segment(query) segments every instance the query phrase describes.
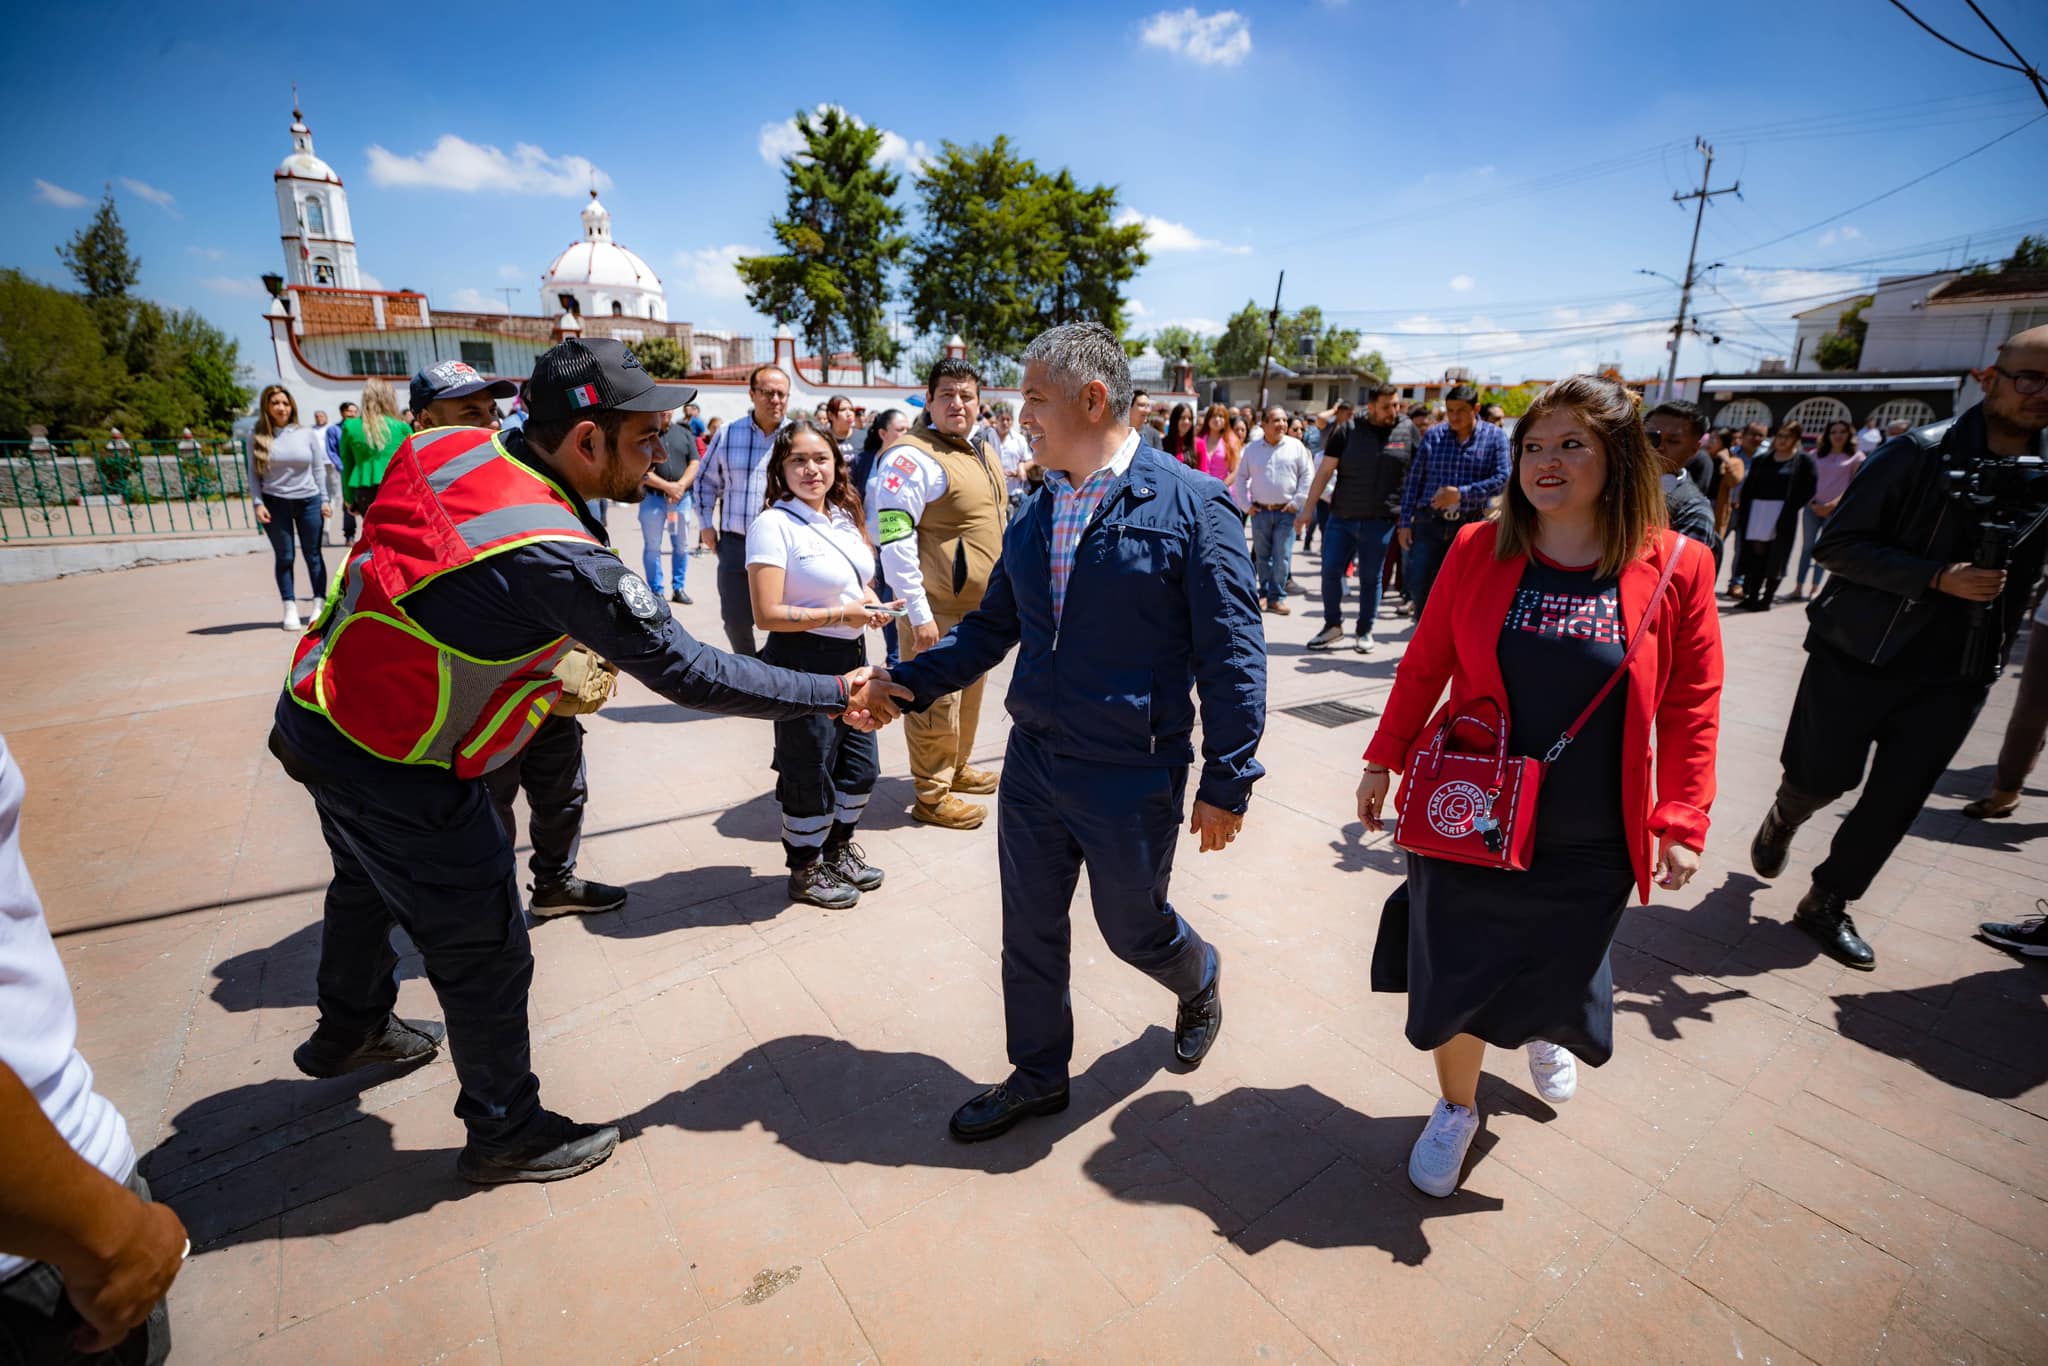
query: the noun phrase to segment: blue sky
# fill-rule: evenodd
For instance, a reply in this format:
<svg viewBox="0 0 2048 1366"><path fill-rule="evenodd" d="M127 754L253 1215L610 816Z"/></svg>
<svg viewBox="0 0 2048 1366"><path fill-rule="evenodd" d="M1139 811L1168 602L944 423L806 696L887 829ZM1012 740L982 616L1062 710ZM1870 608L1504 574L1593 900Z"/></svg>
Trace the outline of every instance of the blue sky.
<svg viewBox="0 0 2048 1366"><path fill-rule="evenodd" d="M441 307L504 306L536 312L537 276L577 232L589 167L598 173L617 237L662 273L673 319L766 332L742 300L728 262L763 245L782 198L776 130L798 107L833 102L894 134L888 149L907 165L923 150L1005 134L1042 164L1120 186L1122 203L1152 223L1154 260L1133 285L1139 325L1216 325L1287 272L1285 305L1317 304L1419 377L1461 360L1483 376L1549 376L1619 357L1633 373L1659 369L1676 288L1637 270L1681 273L1692 219L1670 196L1697 183L1696 134L1716 145L1715 183L1743 186L1708 209L1700 260L1726 263L1693 307L1727 340L1712 352L1689 339L1681 368L1738 370L1790 343L1789 311L1872 278L2003 251L2022 231L2048 231L2048 119L2022 79L1943 49L1882 0L1647 5L1595 0L1353 0L1189 8L1052 1L1017 6L694 5L374 10L375 27L338 28L333 7L93 5L25 8L13 17L11 69L36 72L40 97L9 102L0 154L0 263L61 281L54 250L111 182L152 298L200 310L237 336L258 375L270 366L258 276L281 266L270 171L285 152L294 79L319 151L346 181L363 268L386 287L423 289ZM2048 5L1981 0L2023 53L2048 65ZM1922 17L1968 46L1997 50L1962 0L1914 0ZM1880 203L1826 220L2017 127L2003 142Z"/></svg>

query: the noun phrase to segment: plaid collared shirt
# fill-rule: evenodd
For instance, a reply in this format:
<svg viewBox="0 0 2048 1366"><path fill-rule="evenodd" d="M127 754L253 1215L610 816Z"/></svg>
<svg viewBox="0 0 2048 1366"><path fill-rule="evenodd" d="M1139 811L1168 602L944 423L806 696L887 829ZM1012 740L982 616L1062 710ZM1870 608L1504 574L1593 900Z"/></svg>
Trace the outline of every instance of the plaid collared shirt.
<svg viewBox="0 0 2048 1366"><path fill-rule="evenodd" d="M768 458L776 433L762 433L751 412L722 426L704 455L703 468L694 489L701 525L744 536L765 506ZM714 519L714 509L720 502L724 503Z"/></svg>
<svg viewBox="0 0 2048 1366"><path fill-rule="evenodd" d="M1426 508L1439 489L1448 486L1460 489L1460 517L1470 518L1484 513L1492 500L1504 490L1511 471L1510 451L1504 430L1483 420L1476 422L1472 439L1460 444L1447 420L1431 427L1424 436L1409 467L1403 493L1400 526L1411 527L1419 513Z"/></svg>
<svg viewBox="0 0 2048 1366"><path fill-rule="evenodd" d="M1128 469L1136 451L1139 437L1133 432L1108 464L1086 478L1078 489L1072 486L1064 473L1049 468L1045 470L1045 483L1054 500L1050 556L1050 589L1056 629L1062 616L1067 586L1082 534L1114 482Z"/></svg>

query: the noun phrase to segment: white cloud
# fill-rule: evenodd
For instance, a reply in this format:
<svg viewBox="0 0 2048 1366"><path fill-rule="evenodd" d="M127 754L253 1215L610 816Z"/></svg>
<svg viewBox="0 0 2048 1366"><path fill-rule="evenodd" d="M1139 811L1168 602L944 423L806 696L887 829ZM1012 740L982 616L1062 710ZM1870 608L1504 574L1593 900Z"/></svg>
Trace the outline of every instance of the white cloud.
<svg viewBox="0 0 2048 1366"><path fill-rule="evenodd" d="M243 298L267 298L267 291L258 279L223 275L212 275L200 279L197 283L211 292L230 297Z"/></svg>
<svg viewBox="0 0 2048 1366"><path fill-rule="evenodd" d="M364 289L374 291L383 291L387 288L380 279L368 271L358 268L357 274L359 286Z"/></svg>
<svg viewBox="0 0 2048 1366"><path fill-rule="evenodd" d="M224 260L227 254L225 250L215 247L204 247L196 245L188 245L187 253L208 261L217 262Z"/></svg>
<svg viewBox="0 0 2048 1366"><path fill-rule="evenodd" d="M1459 292L1466 292L1472 290L1475 286L1475 281L1470 275L1461 273L1452 277L1448 283L1450 289Z"/></svg>
<svg viewBox="0 0 2048 1366"><path fill-rule="evenodd" d="M473 287L464 287L454 291L445 299L445 306L457 311L484 313L505 313L509 311L507 303L503 295L483 291Z"/></svg>
<svg viewBox="0 0 2048 1366"><path fill-rule="evenodd" d="M443 134L428 151L412 156L399 156L374 143L365 150L371 181L386 187L446 189L465 193L479 191L565 197L581 196L592 189L607 190L614 182L586 158L572 155L550 156L540 146L516 143L510 156L496 146L479 145L452 134Z"/></svg>
<svg viewBox="0 0 2048 1366"><path fill-rule="evenodd" d="M744 300L745 290L734 265L742 257L762 254L757 247L729 244L723 246L677 251L675 261L691 273L686 288L705 298Z"/></svg>
<svg viewBox="0 0 2048 1366"><path fill-rule="evenodd" d="M765 163L779 169L784 159L802 154L807 145L794 116L784 120L760 125L757 140L757 151ZM889 129L881 129L882 140L875 159L878 165L896 167L908 174L916 175L930 158L930 147L922 139L912 142ZM833 109L857 126L866 127L866 122L841 106L820 102L813 112L819 115Z"/></svg>
<svg viewBox="0 0 2048 1366"><path fill-rule="evenodd" d="M1220 336L1226 329L1226 325L1222 322L1199 316L1174 319L1161 324L1162 328L1166 326L1177 326L1201 336Z"/></svg>
<svg viewBox="0 0 2048 1366"><path fill-rule="evenodd" d="M1126 208L1113 220L1118 227L1141 224L1145 227L1147 248L1157 252L1187 252L1216 251L1236 255L1250 255L1252 249L1247 245L1226 245L1216 240L1201 237L1184 225Z"/></svg>
<svg viewBox="0 0 2048 1366"><path fill-rule="evenodd" d="M1862 238L1861 230L1852 225L1845 225L1838 229L1831 228L1822 234L1818 240L1818 245L1824 247L1833 245L1838 242L1846 243Z"/></svg>
<svg viewBox="0 0 2048 1366"><path fill-rule="evenodd" d="M1234 66L1242 62L1252 51L1249 20L1234 10L1225 10L1204 16L1192 7L1175 11L1162 11L1153 15L1145 23L1140 35L1144 43L1184 57L1198 64Z"/></svg>
<svg viewBox="0 0 2048 1366"><path fill-rule="evenodd" d="M37 190L35 197L38 202L64 208L83 208L91 202L88 197L40 178L33 180Z"/></svg>
<svg viewBox="0 0 2048 1366"><path fill-rule="evenodd" d="M1132 318L1143 318L1149 314L1149 308L1140 300L1133 298L1126 301L1126 310Z"/></svg>
<svg viewBox="0 0 2048 1366"><path fill-rule="evenodd" d="M177 216L175 208L175 198L171 193L134 178L121 176L120 183L133 194Z"/></svg>
<svg viewBox="0 0 2048 1366"><path fill-rule="evenodd" d="M522 281L529 277L528 270L516 265L502 264L497 267L496 272L498 279L509 281Z"/></svg>
<svg viewBox="0 0 2048 1366"><path fill-rule="evenodd" d="M1759 303L1775 303L1797 299L1816 303L1832 295L1849 295L1863 286L1864 277L1855 273L1806 270L1761 270L1744 267L1734 267L1721 277L1725 286L1730 274L1742 288L1725 292L1737 294L1737 302L1752 307Z"/></svg>

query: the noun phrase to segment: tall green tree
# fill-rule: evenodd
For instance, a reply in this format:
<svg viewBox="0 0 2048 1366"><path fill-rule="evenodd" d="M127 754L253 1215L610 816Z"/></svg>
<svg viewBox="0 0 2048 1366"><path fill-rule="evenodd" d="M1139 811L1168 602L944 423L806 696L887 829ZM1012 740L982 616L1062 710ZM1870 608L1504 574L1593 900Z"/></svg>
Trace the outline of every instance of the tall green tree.
<svg viewBox="0 0 2048 1366"><path fill-rule="evenodd" d="M1354 329L1339 329L1327 325L1318 306L1308 306L1292 313L1281 311L1272 353L1274 363L1298 370L1306 363L1301 346L1303 338L1314 341L1313 366L1320 370L1361 369L1385 379L1387 372L1385 360L1375 351L1362 358L1356 354L1361 335ZM1224 333L1215 342L1212 355L1218 375L1255 374L1260 370L1265 353L1268 310L1251 300L1228 320Z"/></svg>
<svg viewBox="0 0 2048 1366"><path fill-rule="evenodd" d="M1148 344L1162 357L1170 362L1183 355L1187 356L1197 376L1217 375L1214 358L1214 341L1181 325L1166 325L1148 336L1141 335L1126 343L1126 349L1140 355Z"/></svg>
<svg viewBox="0 0 2048 1366"><path fill-rule="evenodd" d="M1079 185L1066 169L1048 176L1000 135L986 146L945 143L917 178L923 228L908 257L912 322L923 331L958 332L976 357L1013 356L1047 325L1092 319L1120 333L1124 319L1124 287L1146 262L1142 226L1117 227L1115 188Z"/></svg>
<svg viewBox="0 0 2048 1366"><path fill-rule="evenodd" d="M14 269L0 269L0 438L22 439L33 425L42 425L58 440L85 435L100 422L125 376L119 363L108 356L94 315L85 298L35 282Z"/></svg>
<svg viewBox="0 0 2048 1366"><path fill-rule="evenodd" d="M834 106L826 106L815 112L799 110L795 123L806 145L783 160L787 191L785 215L770 226L782 253L742 259L736 264L752 308L788 321L825 363L841 340L864 362L893 363L899 348L887 325L888 277L910 243L901 230L905 215L893 202L900 178L877 163L884 134Z"/></svg>
<svg viewBox="0 0 2048 1366"><path fill-rule="evenodd" d="M1031 259L1029 291L1035 299L1040 326L1094 320L1120 335L1124 322L1124 287L1150 259L1144 250L1145 230L1141 224L1115 225L1116 193L1112 186L1080 187L1064 167L1054 177L1039 176L1028 193L1039 202L1032 217L1045 226L1038 251Z"/></svg>
<svg viewBox="0 0 2048 1366"><path fill-rule="evenodd" d="M2030 234L2019 239L2012 253L2003 263L2002 269L2007 270L2027 269L2032 270L2048 269L2048 238L2037 237Z"/></svg>
<svg viewBox="0 0 2048 1366"><path fill-rule="evenodd" d="M73 275L88 298L97 300L127 296L139 280L141 262L130 254L125 230L120 221L112 194L108 188L89 224L56 249L60 258Z"/></svg>

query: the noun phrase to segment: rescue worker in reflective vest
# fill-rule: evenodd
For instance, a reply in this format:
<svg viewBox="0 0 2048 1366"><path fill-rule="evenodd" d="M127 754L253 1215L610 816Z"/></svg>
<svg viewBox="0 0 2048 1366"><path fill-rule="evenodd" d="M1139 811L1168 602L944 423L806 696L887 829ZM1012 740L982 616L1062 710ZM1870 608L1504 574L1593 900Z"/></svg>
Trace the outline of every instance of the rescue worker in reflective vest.
<svg viewBox="0 0 2048 1366"><path fill-rule="evenodd" d="M455 1109L469 1133L456 1167L471 1182L547 1181L575 1175L603 1163L618 1143L617 1127L575 1123L542 1107L530 1062L527 1008L533 965L509 841L480 779L518 756L563 692L552 669L580 641L664 696L698 710L771 719L840 713L868 670L844 678L794 673L716 651L691 638L644 582L619 560L585 506L591 499L638 500L645 474L660 457L659 416L688 395L656 384L621 341L568 339L540 357L523 393L530 418L520 433L449 427L417 432L397 452L334 592L298 644L269 744L289 775L310 789L335 870L326 896L318 977L319 1026L293 1056L302 1072L322 1078L377 1064L424 1062L438 1050L443 1027L398 1019L394 923L408 931L441 1004L460 1089Z"/></svg>
<svg viewBox="0 0 2048 1366"><path fill-rule="evenodd" d="M518 836L513 800L523 788L529 808L530 868L533 875L528 906L536 917L608 911L622 907L629 895L624 888L578 877L575 870L588 791L582 727L574 716L556 712L541 723L520 753L485 775L486 786L509 840L516 845ZM486 380L464 361L440 361L413 376L409 404L421 429L447 427L487 428L496 419L496 399L512 398L520 387L513 380ZM677 389L678 397L694 396L694 390Z"/></svg>

